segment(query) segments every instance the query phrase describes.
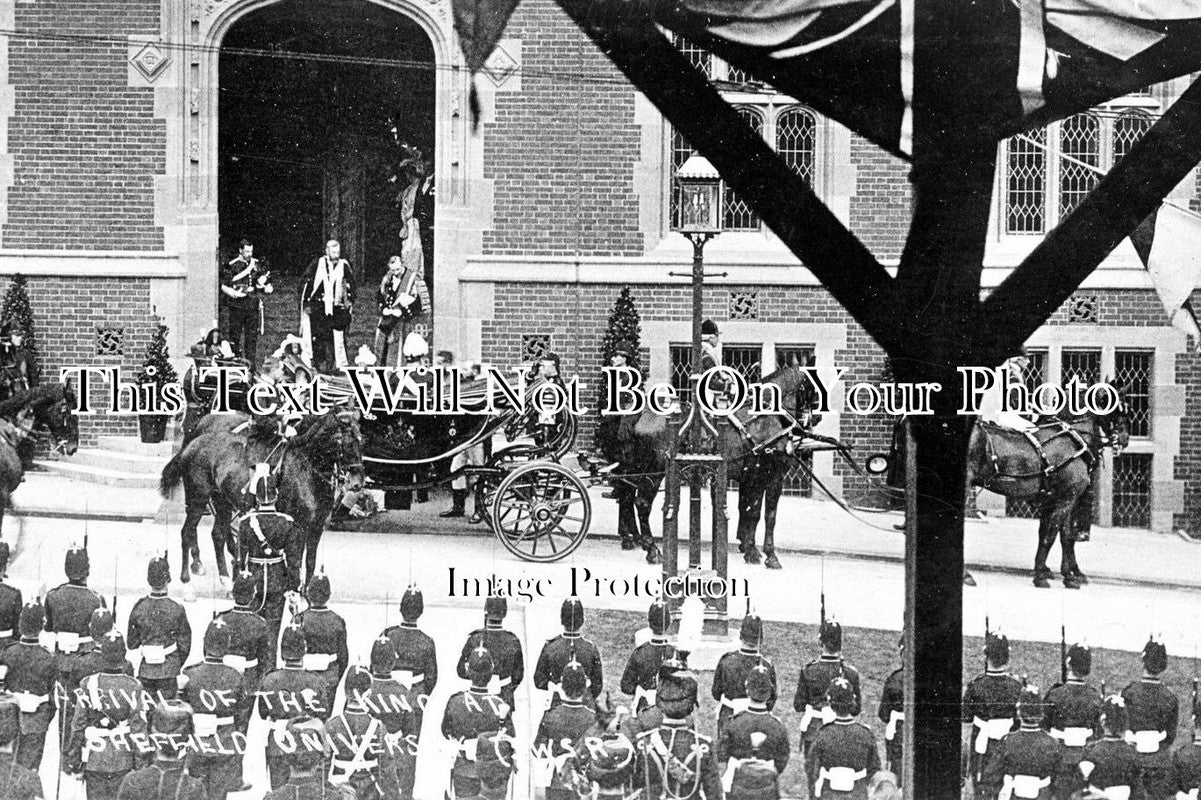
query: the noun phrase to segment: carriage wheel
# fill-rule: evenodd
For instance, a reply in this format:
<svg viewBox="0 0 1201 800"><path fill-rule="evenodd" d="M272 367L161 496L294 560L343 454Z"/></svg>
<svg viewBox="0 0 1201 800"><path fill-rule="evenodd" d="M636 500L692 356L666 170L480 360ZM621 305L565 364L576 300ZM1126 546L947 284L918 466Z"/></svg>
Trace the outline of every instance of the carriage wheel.
<svg viewBox="0 0 1201 800"><path fill-rule="evenodd" d="M491 523L494 532L508 550L523 560L541 562L554 562L570 554L582 543L587 533L591 517L590 498L582 482L569 470L553 462L534 462L517 467L503 479L497 488L491 504Z"/></svg>

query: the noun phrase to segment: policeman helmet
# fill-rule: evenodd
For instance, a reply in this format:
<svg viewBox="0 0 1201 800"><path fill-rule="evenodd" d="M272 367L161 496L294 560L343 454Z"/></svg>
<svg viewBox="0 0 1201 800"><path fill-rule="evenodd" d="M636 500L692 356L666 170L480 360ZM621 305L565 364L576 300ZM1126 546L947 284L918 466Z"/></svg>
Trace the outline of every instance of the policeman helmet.
<svg viewBox="0 0 1201 800"><path fill-rule="evenodd" d="M493 674L495 663L490 653L482 643L471 651L468 658L467 667L468 676L473 685L480 686L486 684Z"/></svg>
<svg viewBox="0 0 1201 800"><path fill-rule="evenodd" d="M505 797L515 762L514 758L515 752L512 739L504 731L482 734L477 741L477 753L476 772L481 784L480 798Z"/></svg>
<svg viewBox="0 0 1201 800"><path fill-rule="evenodd" d="M160 757L176 759L184 755L187 746L186 739L194 732L192 720L192 707L179 699L167 699L151 706L147 718L150 733Z"/></svg>
<svg viewBox="0 0 1201 800"><path fill-rule="evenodd" d="M507 602L506 598L497 596L488 596L485 601L485 619L486 623L493 623L498 625L505 617L507 613Z"/></svg>
<svg viewBox="0 0 1201 800"><path fill-rule="evenodd" d="M5 692L0 692L0 747L3 747L15 741L20 732L20 713L18 703L15 695ZM0 666L0 680L3 676L8 667Z"/></svg>
<svg viewBox="0 0 1201 800"><path fill-rule="evenodd" d="M374 675L387 675L391 673L395 666L397 655L394 645L387 637L381 636L373 642L370 658L370 669Z"/></svg>
<svg viewBox="0 0 1201 800"><path fill-rule="evenodd" d="M560 617L562 626L566 632L574 633L579 631L582 628L584 620L584 608L582 603L578 597L573 596L564 600L561 606L561 610Z"/></svg>
<svg viewBox="0 0 1201 800"><path fill-rule="evenodd" d="M117 669L124 670L127 650L125 639L116 629L110 629L102 638L100 642L100 651L102 663L106 669Z"/></svg>
<svg viewBox="0 0 1201 800"><path fill-rule="evenodd" d="M851 683L844 677L839 676L830 683L827 692L827 698L832 710L839 716L852 716L855 712L855 694Z"/></svg>
<svg viewBox="0 0 1201 800"><path fill-rule="evenodd" d="M834 653L840 652L842 648L842 629L841 624L833 620L827 620L821 624L819 631L819 641L823 649L829 652Z"/></svg>
<svg viewBox="0 0 1201 800"><path fill-rule="evenodd" d="M19 618L19 631L22 639L31 640L36 640L44 629L45 621L45 609L39 604L35 602L24 605Z"/></svg>
<svg viewBox="0 0 1201 800"><path fill-rule="evenodd" d="M155 590L163 590L170 583L170 566L165 554L160 556L156 556L150 560L147 569L147 581L150 587Z"/></svg>
<svg viewBox="0 0 1201 800"><path fill-rule="evenodd" d="M701 331L702 336L711 335L715 336L719 335L719 329L715 322L711 319L706 319L702 322Z"/></svg>
<svg viewBox="0 0 1201 800"><path fill-rule="evenodd" d="M1100 720L1104 731L1109 734L1124 734L1128 727L1128 715L1124 698L1114 693L1103 700L1100 711Z"/></svg>
<svg viewBox="0 0 1201 800"><path fill-rule="evenodd" d="M5 577L10 557L10 547L8 543L0 541L0 578Z"/></svg>
<svg viewBox="0 0 1201 800"><path fill-rule="evenodd" d="M268 471L264 473L256 472L254 483L254 490L256 501L259 506L272 506L277 502L278 496L278 482L275 475Z"/></svg>
<svg viewBox="0 0 1201 800"><path fill-rule="evenodd" d="M1037 687L1028 684L1022 690L1017 701L1017 710L1019 719L1025 722L1041 722L1044 714L1044 708L1041 696Z"/></svg>
<svg viewBox="0 0 1201 800"><path fill-rule="evenodd" d="M306 769L318 766L323 762L326 756L326 738L324 726L320 719L304 716L289 721L286 726L286 731L295 749L286 754L291 768Z"/></svg>
<svg viewBox="0 0 1201 800"><path fill-rule="evenodd" d="M282 659L286 662L296 662L302 660L307 651L307 644L304 632L298 625L292 624L284 629L280 643L280 652Z"/></svg>
<svg viewBox="0 0 1201 800"><path fill-rule="evenodd" d="M1158 675L1165 671L1167 667L1167 653L1165 645L1157 641L1152 636L1144 647L1142 653L1142 659L1145 670L1152 675Z"/></svg>
<svg viewBox="0 0 1201 800"><path fill-rule="evenodd" d="M740 640L745 647L757 649L761 645L763 637L763 626L761 618L757 615L753 614L747 614L742 621L740 631Z"/></svg>
<svg viewBox="0 0 1201 800"><path fill-rule="evenodd" d="M417 621L423 613L424 607L423 592L416 586L414 585L407 588L401 600L400 607L401 614L404 621L412 623Z"/></svg>
<svg viewBox="0 0 1201 800"><path fill-rule="evenodd" d="M560 678L560 683L563 694L570 700L578 700L582 699L587 690L588 680L582 665L573 659L565 666Z"/></svg>
<svg viewBox="0 0 1201 800"><path fill-rule="evenodd" d="M984 649L986 658L989 663L997 667L1003 667L1009 663L1010 655L1010 646L1007 636L990 632L986 638Z"/></svg>
<svg viewBox="0 0 1201 800"><path fill-rule="evenodd" d="M348 702L352 701L361 703L363 696L369 692L372 682L371 673L359 666L353 666L348 671L344 682L345 694Z"/></svg>
<svg viewBox="0 0 1201 800"><path fill-rule="evenodd" d="M306 588L305 595L310 604L315 607L320 607L327 604L331 595L331 588L329 579L322 571L313 576L310 580Z"/></svg>
<svg viewBox="0 0 1201 800"><path fill-rule="evenodd" d="M90 572L90 566L89 557L86 549L81 547L74 547L67 552L65 558L65 572L68 580L75 581L80 581L86 579Z"/></svg>
<svg viewBox="0 0 1201 800"><path fill-rule="evenodd" d="M89 635L94 642L99 642L106 634L112 630L114 626L114 622L112 614L108 609L101 607L97 607L93 612L89 621Z"/></svg>
<svg viewBox="0 0 1201 800"><path fill-rule="evenodd" d="M671 615L670 610L666 603L656 599L651 605L648 611L648 624L650 629L654 635L659 636L664 635L670 625L671 619Z"/></svg>
<svg viewBox="0 0 1201 800"><path fill-rule="evenodd" d="M635 767L635 746L625 734L617 732L605 732L594 740L589 740L587 748L588 758L585 774L587 780L601 790L612 790L624 788L630 781L633 776Z"/></svg>
<svg viewBox="0 0 1201 800"><path fill-rule="evenodd" d="M203 654L206 659L222 659L228 654L231 642L231 634L225 621L221 619L214 619L208 626L205 633L203 643Z"/></svg>
<svg viewBox="0 0 1201 800"><path fill-rule="evenodd" d="M765 703L769 700L774 688L771 673L764 665L760 664L752 668L745 681L745 689L748 698L754 702Z"/></svg>
<svg viewBox="0 0 1201 800"><path fill-rule="evenodd" d="M657 692L656 704L660 707L665 717L676 719L683 719L689 716L694 710L697 704L698 689L695 677L689 671L679 671L666 676L661 676Z"/></svg>
<svg viewBox="0 0 1201 800"><path fill-rule="evenodd" d="M253 574L247 571L243 570L235 576L232 589L232 596L236 604L240 606L248 606L253 600L258 586L258 582Z"/></svg>
<svg viewBox="0 0 1201 800"><path fill-rule="evenodd" d="M1078 643L1073 645L1068 651L1067 656L1067 663L1072 672L1081 677L1087 676L1091 673L1092 663L1092 653L1090 648L1086 645Z"/></svg>

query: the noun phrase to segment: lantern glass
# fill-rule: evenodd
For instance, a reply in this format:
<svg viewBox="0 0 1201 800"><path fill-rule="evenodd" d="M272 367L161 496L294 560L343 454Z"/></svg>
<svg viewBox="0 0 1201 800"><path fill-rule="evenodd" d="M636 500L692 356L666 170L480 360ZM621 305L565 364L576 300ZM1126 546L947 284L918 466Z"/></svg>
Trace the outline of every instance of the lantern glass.
<svg viewBox="0 0 1201 800"><path fill-rule="evenodd" d="M721 216L720 194L721 188L720 174L706 158L694 153L681 166L676 175L680 196L679 232L687 234L707 234L714 235L720 232Z"/></svg>

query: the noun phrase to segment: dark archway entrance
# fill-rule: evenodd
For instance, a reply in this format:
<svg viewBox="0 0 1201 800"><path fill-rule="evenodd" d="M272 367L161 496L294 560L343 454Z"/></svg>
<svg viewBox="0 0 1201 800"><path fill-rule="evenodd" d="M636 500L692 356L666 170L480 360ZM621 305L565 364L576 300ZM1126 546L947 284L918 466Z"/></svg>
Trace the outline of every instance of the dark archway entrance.
<svg viewBox="0 0 1201 800"><path fill-rule="evenodd" d="M321 253L325 239L338 238L353 268L360 291L346 345L350 358L359 345L371 342L376 316L375 291L389 255L399 252L401 222L394 176L400 155L399 140L432 154L434 150L435 79L433 46L425 32L407 16L366 0L284 0L247 14L235 23L222 42L219 65L219 157L218 190L221 264L234 256L240 238L251 238L272 272L276 293L265 300L265 331L258 348L259 361L298 326L298 294L308 262ZM432 206L418 206L424 235L427 284L433 286Z"/></svg>

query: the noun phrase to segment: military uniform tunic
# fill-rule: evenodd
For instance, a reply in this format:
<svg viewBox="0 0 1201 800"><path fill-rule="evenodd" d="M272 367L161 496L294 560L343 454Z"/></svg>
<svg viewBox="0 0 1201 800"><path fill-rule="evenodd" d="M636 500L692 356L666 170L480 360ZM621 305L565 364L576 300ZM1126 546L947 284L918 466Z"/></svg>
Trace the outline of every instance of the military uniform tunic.
<svg viewBox="0 0 1201 800"><path fill-rule="evenodd" d="M1084 783L1102 790L1122 786L1130 787L1132 800L1136 800L1145 797L1141 783L1142 768L1140 756L1132 745L1119 738L1104 738L1086 746L1080 764L1092 764L1092 768L1085 780L1081 769L1081 774Z"/></svg>
<svg viewBox="0 0 1201 800"><path fill-rule="evenodd" d="M745 688L746 679L755 666L762 665L768 670L772 691L765 704L770 711L774 707L777 696L774 666L757 652L739 650L725 653L716 665L711 693L714 700L718 702L718 727L719 761L724 760L724 756L721 750L721 728L734 713L744 711L750 704Z"/></svg>
<svg viewBox="0 0 1201 800"><path fill-rule="evenodd" d="M881 767L874 735L866 726L849 719L837 719L821 727L806 758L806 768L811 795L816 797L817 787L821 782L820 797L825 798L848 798L854 800L866 800L868 779Z"/></svg>
<svg viewBox="0 0 1201 800"><path fill-rule="evenodd" d="M1056 780L1056 797L1067 800L1072 793L1082 788L1078 766L1088 741L1094 738L1099 728L1099 717L1102 699L1099 692L1078 679L1069 679L1067 683L1054 685L1046 694L1043 727L1063 744L1061 768Z"/></svg>
<svg viewBox="0 0 1201 800"><path fill-rule="evenodd" d="M428 699L432 694L437 684L438 674L436 650L435 644L431 637L417 628L416 623L403 622L399 625L388 628L383 634L392 644L397 654L397 658L393 674L397 681L420 696ZM423 717L424 704L416 707L416 729L419 736Z"/></svg>
<svg viewBox="0 0 1201 800"><path fill-rule="evenodd" d="M534 743L533 755L538 762L534 766L535 786L547 787L546 800L575 800L576 796L572 789L572 781L564 766L572 754L579 739L596 724L595 712L578 701L565 700L547 711L542 717Z"/></svg>
<svg viewBox="0 0 1201 800"><path fill-rule="evenodd" d="M34 771L17 763L14 753L0 751L0 776L5 776L8 783L0 782L0 800L40 800L43 796L43 790L40 778Z"/></svg>
<svg viewBox="0 0 1201 800"><path fill-rule="evenodd" d="M904 701L904 669L897 669L887 677L883 686L878 711L878 717L885 725L885 755L891 771L900 774L903 755Z"/></svg>
<svg viewBox="0 0 1201 800"><path fill-rule="evenodd" d="M349 664L346 623L340 615L324 606L314 606L295 616L292 623L298 625L306 637L307 651L304 661L305 669L321 677L327 688L324 705L326 710L322 718L328 718L332 710L337 688Z"/></svg>
<svg viewBox="0 0 1201 800"><path fill-rule="evenodd" d="M288 752L279 742L286 741L285 733L288 721L300 716L326 717L329 712L324 703L325 681L318 675L308 672L297 666L285 666L264 676L257 695L259 716L266 720L271 728L267 738L266 759L273 789L283 785L289 773Z"/></svg>
<svg viewBox="0 0 1201 800"><path fill-rule="evenodd" d="M159 762L147 767L132 772L125 776L119 787L118 800L206 800L205 788L202 782L185 770L183 760L173 762Z"/></svg>
<svg viewBox="0 0 1201 800"><path fill-rule="evenodd" d="M1191 791L1196 793L1201 787L1201 742L1195 741L1180 745L1172 755L1171 788L1175 791L1187 794Z"/></svg>
<svg viewBox="0 0 1201 800"><path fill-rule="evenodd" d="M269 630L265 620L249 608L236 607L217 616L228 627L230 636L229 653L223 660L225 664L231 666L242 674L244 693L252 699L257 693L262 675L274 668L274 643L269 640ZM238 729L245 735L254 704L249 704L238 713Z"/></svg>
<svg viewBox="0 0 1201 800"><path fill-rule="evenodd" d="M640 733L636 741L640 762L636 773L639 781L646 781L642 787L648 797L661 797L668 793L677 800L720 800L723 796L720 771L711 739L698 734L691 721L669 720L658 726Z"/></svg>
<svg viewBox="0 0 1201 800"><path fill-rule="evenodd" d="M149 693L173 699L177 692L177 677L190 654L192 639L192 630L183 606L162 592L141 598L131 610L128 625L127 644L130 650L140 649L142 657L137 676Z"/></svg>
<svg viewBox="0 0 1201 800"><path fill-rule="evenodd" d="M331 780L338 783L345 783L354 789L357 800L374 800L381 796L387 800L397 800L401 795L394 770L383 771L384 742L383 737L385 729L381 722L364 711L348 710L328 720L326 727L326 734L333 751L331 758Z"/></svg>
<svg viewBox="0 0 1201 800"><path fill-rule="evenodd" d="M82 583L67 582L49 591L44 601L46 638L55 640L54 648L57 677L66 694L61 712L63 724L69 728L74 704L74 688L78 685L72 680L78 672L80 659L94 648L90 635L90 622L94 611L105 606L104 600L96 593Z"/></svg>
<svg viewBox="0 0 1201 800"><path fill-rule="evenodd" d="M227 793L238 790L241 784L241 767L243 755L239 749L238 719L249 715L253 707L253 696L247 694L242 674L218 660L207 659L201 663L187 667L182 673L188 678L181 697L193 710L193 725L199 747L188 754L187 763L189 772L203 783L209 800L224 800Z"/></svg>
<svg viewBox="0 0 1201 800"><path fill-rule="evenodd" d="M83 770L89 800L114 800L122 778L136 766L134 736L143 734L146 729L141 683L122 671L104 672L84 678L80 686L64 761L75 772Z"/></svg>
<svg viewBox="0 0 1201 800"><path fill-rule="evenodd" d="M717 748L724 758L718 763L724 766L723 778L728 788L738 765L742 762L756 757L773 763L777 776L783 773L790 759L790 743L787 729L781 721L767 710L760 708L750 708L732 716L722 727ZM752 745L752 735L760 733L766 737L758 749Z"/></svg>
<svg viewBox="0 0 1201 800"><path fill-rule="evenodd" d="M479 794L481 785L476 769L478 742L483 735L503 731L511 737L514 733L514 725L511 714L512 707L501 697L473 688L456 694L449 699L443 717L441 729L445 739L459 742L459 751L452 769L451 778L455 797L468 798Z"/></svg>
<svg viewBox="0 0 1201 800"><path fill-rule="evenodd" d="M1003 671L988 670L971 681L965 689L962 705L962 722L971 724L970 755L970 769L977 782L977 787L985 792L996 791L999 787L981 783L979 779L987 766L996 743L1016 727L1017 701L1022 689L1022 682Z"/></svg>
<svg viewBox="0 0 1201 800"><path fill-rule="evenodd" d="M1012 796L1020 800L1050 800L1053 796L1054 782L1060 773L1062 759L1061 746L1058 740L1039 728L1023 728L1010 733L996 744L994 755L990 760L982 782L991 786L1012 785Z"/></svg>
<svg viewBox="0 0 1201 800"><path fill-rule="evenodd" d="M536 689L552 691L548 707L553 707L563 700L558 688L565 666L574 660L581 664L587 678L588 684L584 702L591 707L595 704L595 699L603 690L603 669L599 650L593 642L578 634L563 633L545 642L535 668L533 680Z"/></svg>
<svg viewBox="0 0 1201 800"><path fill-rule="evenodd" d="M364 701L368 714L383 724L383 753L381 770L391 781L394 775L402 798L411 799L415 780L416 755L422 715L422 703L426 698L415 689L407 689L393 678L373 675L371 687Z"/></svg>
<svg viewBox="0 0 1201 800"><path fill-rule="evenodd" d="M235 519L235 524L246 568L256 579L255 598L251 606L268 624L271 657L274 661L275 650L284 611L286 593L299 589L301 561L303 557L303 539L296 530L292 517L281 512L253 510Z"/></svg>
<svg viewBox="0 0 1201 800"><path fill-rule="evenodd" d="M630 655L621 679L620 688L623 693L634 698L634 713L638 712L649 706L654 705L659 670L664 660L675 651L663 638L654 638L650 641L639 645Z"/></svg>
<svg viewBox="0 0 1201 800"><path fill-rule="evenodd" d="M289 777L286 782L264 796L263 800L346 800L354 796L353 792L347 793L332 785L318 768L317 773L311 776Z"/></svg>
<svg viewBox="0 0 1201 800"><path fill-rule="evenodd" d="M1144 786L1149 800L1160 800L1171 796L1170 779L1171 760L1170 749L1174 741L1178 722L1178 699L1156 678L1145 678L1128 685L1122 693L1128 713L1129 729L1132 733L1142 762Z"/></svg>
<svg viewBox="0 0 1201 800"><path fill-rule="evenodd" d="M23 600L21 592L16 588L0 581L0 654L19 638L18 626L20 613L23 606Z"/></svg>
<svg viewBox="0 0 1201 800"><path fill-rule="evenodd" d="M825 698L832 680L842 676L850 682L855 698L854 716L861 711L860 677L857 670L837 656L823 655L818 659L809 663L801 670L794 700L794 710L802 715L801 729L803 750L807 751L812 745L823 722L832 722L834 717Z"/></svg>
<svg viewBox="0 0 1201 800"><path fill-rule="evenodd" d="M521 645L515 634L504 629L486 627L472 632L465 641L458 664L457 673L462 679L468 679L467 665L471 652L482 643L492 657L494 664L493 674L494 678L492 686L510 707L514 707L514 695L524 676L524 663Z"/></svg>
<svg viewBox="0 0 1201 800"><path fill-rule="evenodd" d="M16 750L17 763L36 772L40 767L47 730L58 705L56 694L57 670L54 655L36 642L19 641L0 653L0 666L7 667L6 687L16 698L20 707L20 730Z"/></svg>

